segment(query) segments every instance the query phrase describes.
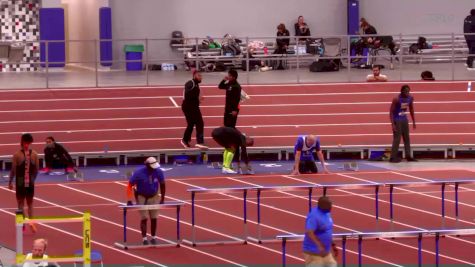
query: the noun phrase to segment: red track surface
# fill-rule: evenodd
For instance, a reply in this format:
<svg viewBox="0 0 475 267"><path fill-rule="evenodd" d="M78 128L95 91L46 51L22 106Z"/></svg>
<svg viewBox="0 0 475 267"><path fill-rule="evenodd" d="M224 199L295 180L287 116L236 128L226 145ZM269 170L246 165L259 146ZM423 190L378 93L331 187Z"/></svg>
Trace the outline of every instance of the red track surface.
<svg viewBox="0 0 475 267"><path fill-rule="evenodd" d="M101 152L107 144L109 151L164 149L177 149L185 126L185 121L180 108L174 106L172 100L180 104L182 88L164 88L91 89L25 90L0 91L0 118L1 138L0 155L10 155L16 150L20 132L33 132L36 139L40 142L48 135L53 135L74 152ZM256 145L260 147L275 146L292 146L296 134L315 133L321 136L323 145L332 146L338 145L351 146L388 145L391 141L391 133L388 121L388 111L391 100L399 91L400 83L383 84L351 84L283 86L244 86L245 90L251 95L251 100L243 104L237 126L247 133L256 137ZM467 92L467 82L454 83L412 83L412 90L416 100L416 114L419 127L411 136L413 145L461 144L475 144L474 124L475 94ZM222 124L223 101L223 91L211 86L203 88L203 94L207 97L202 107L206 126L205 135L209 144L214 145L209 136L212 129ZM37 145L36 149L41 151L43 146Z"/></svg>
<svg viewBox="0 0 475 267"><path fill-rule="evenodd" d="M110 150L176 149L185 123L180 108L175 107L172 100L179 102L182 88L130 88L116 89L19 90L0 91L0 118L1 136L0 155L10 155L17 149L19 135L23 132L32 132L40 144L45 136L52 134L74 152L102 151L107 144ZM399 90L400 84L364 84L295 86L248 86L244 89L253 97L242 106L238 126L255 137L257 146L292 146L296 134L313 132L320 135L324 145L387 145L392 140L387 116L390 102ZM122 239L121 212L116 206L124 201L124 184L107 182L58 185L39 185L37 191L37 215L65 215L90 209L93 215L93 232L94 248L103 252L106 263L161 264L280 264L280 244L219 246L192 248L188 247L151 250L125 251L114 249L111 244ZM416 114L419 125L417 131L412 132L412 144L475 144L475 136L473 132L475 99L473 93L466 93L467 83L421 83L412 85L416 101ZM223 187L256 184L261 185L325 183L360 183L366 181L418 181L437 178L472 178L474 173L465 171L437 172L390 173L360 173L291 177L277 175L233 178L194 178L168 181L168 199L190 200L185 190L193 186L208 187ZM335 204L333 214L337 231L389 230L388 215L388 192L383 189L380 205L382 219L377 224L374 218L374 203L372 190L334 190L329 193ZM222 239L242 235L242 200L240 194L198 194L197 219L199 240ZM262 205L263 237L272 237L284 233L302 233L307 207L306 192L264 192ZM395 223L394 229L440 228L440 192L438 187L396 189ZM416 264L416 239L383 240L364 241L364 263ZM39 234L26 236L26 244L39 235L50 239L49 254L69 254L80 246L80 239L71 235L81 235L80 225L60 224L52 227L40 226ZM474 249L475 237L447 237L441 241L442 263L475 263ZM207 137L213 128L221 125L224 100L221 91L210 86L202 89L207 98L202 108L205 119ZM2 188L0 219L4 226L0 228L0 241L9 247L14 247L14 193ZM473 186L464 186L460 193L461 205L461 220L457 226L453 218L453 208L448 201L446 227L474 227L475 212ZM175 231L174 210L164 210L159 222L160 236L169 240L174 240ZM250 234L256 236L256 205L252 195L248 199ZM432 238L425 238L423 263L434 263L434 247ZM189 205L183 209L183 238L190 239L191 210ZM137 213L130 213L129 238L139 241ZM289 244L289 263L301 263L300 243ZM356 244L350 240L348 258L349 263L356 263ZM42 145L36 143L36 149L42 151ZM454 194L448 193L449 202Z"/></svg>
<svg viewBox="0 0 475 267"><path fill-rule="evenodd" d="M93 215L92 226L93 248L102 251L106 263L111 264L127 263L132 264L158 263L163 264L216 264L231 263L247 265L252 264L280 264L280 244L206 246L124 251L114 249L111 244L122 239L121 212L116 206L124 200L125 184L118 182L91 183L47 184L37 186L36 214L45 216L72 214L90 209ZM192 178L168 181L168 200L180 199L189 202L189 195L185 190L191 187L216 187L243 186L251 184L266 185L307 185L311 183L358 183L372 181L419 181L423 179L463 177L473 177L475 173L466 171L415 171L406 173L390 172L358 173L305 176L294 178L280 175L230 178ZM337 232L376 230L385 231L390 230L388 197L386 188L381 191L380 204L381 218L378 224L374 218L374 202L372 190L334 190L329 193L334 202L333 215ZM226 235L242 237L242 203L241 194L231 194L202 194L197 195L196 222L199 227L197 231L198 240L228 239ZM441 227L439 187L395 189L395 230L431 229ZM301 233L307 209L306 192L263 192L262 209L263 236L269 238L281 233ZM364 240L364 264L374 263L413 264L417 262L416 239ZM40 226L37 235L25 234L25 241L28 245L32 239L40 236L50 239L49 255L69 254L80 246L80 239L70 235L81 235L81 226L75 223L46 226ZM441 263L453 264L474 263L475 237L447 237L441 240ZM460 194L460 220L458 224L454 221L453 189L448 187L446 227L474 228L475 212L473 186L462 186ZM3 225L0 229L0 242L14 248L14 194L2 187L0 217ZM159 233L162 238L174 241L175 229L174 210L164 210L159 220ZM256 236L256 204L254 195L250 193L248 201L250 235ZM140 241L138 223L139 219L136 212L130 212L128 237L134 242ZM423 259L425 264L434 264L434 238L424 238L423 243L424 250ZM190 239L191 208L188 204L182 211L182 230L184 239ZM301 263L300 243L290 243L288 259L290 263ZM348 258L350 264L356 264L356 244L350 240Z"/></svg>

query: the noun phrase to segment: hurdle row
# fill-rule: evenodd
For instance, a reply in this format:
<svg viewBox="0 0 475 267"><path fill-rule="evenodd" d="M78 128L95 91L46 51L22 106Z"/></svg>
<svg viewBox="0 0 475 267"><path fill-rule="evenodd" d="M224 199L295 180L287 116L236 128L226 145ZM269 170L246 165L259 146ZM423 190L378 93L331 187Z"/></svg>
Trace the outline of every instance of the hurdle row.
<svg viewBox="0 0 475 267"><path fill-rule="evenodd" d="M475 184L475 180L471 179L461 179L459 180L444 180L416 182L397 182L379 183L375 182L369 183L345 184L298 185L280 186L250 186L222 188L194 188L186 190L191 193L192 233L191 240L183 240L184 243L194 246L198 244L203 245L228 244L237 244L235 243L247 244L247 240L259 243L263 243L263 241L275 241L275 238L265 239L262 238L262 231L261 200L263 192L308 191L308 210L310 211L312 207L312 196L316 190L321 190L322 195L326 196L329 190L333 190L340 189L344 190L359 189L373 189L375 201L374 203L375 211L374 215L376 220L379 220L379 196L381 188L389 188L389 206L390 221L393 222L394 218L394 188L411 187L436 186L440 186L441 190L441 217L445 219L446 213L446 207L445 203L446 197L446 186L454 186L455 190L455 214L457 221L460 215L459 206L459 186L465 184ZM242 218L243 224L243 237L232 240L202 241L197 241L196 236L196 215L195 208L196 198L198 194L211 193L230 194L239 192L242 194L243 206L243 214ZM252 237L248 235L248 212L247 201L249 192L255 192L257 204L257 237Z"/></svg>
<svg viewBox="0 0 475 267"><path fill-rule="evenodd" d="M422 242L423 236L435 236L435 266L438 267L440 263L439 255L440 253L440 249L439 244L441 236L458 236L475 235L475 228L471 228L469 229L446 229L424 230L399 231L383 232L360 232L338 233L333 234L333 239L341 239L342 263L341 261L343 267L347 266L346 252L347 242L348 239L356 239L358 244L358 249L357 254L359 267L363 266L362 255L363 239L372 238L383 239L392 238L413 237L411 238L417 237L418 243L418 266L422 267ZM302 241L305 236L303 235L279 235L275 238L282 241L282 266L286 267L287 241Z"/></svg>

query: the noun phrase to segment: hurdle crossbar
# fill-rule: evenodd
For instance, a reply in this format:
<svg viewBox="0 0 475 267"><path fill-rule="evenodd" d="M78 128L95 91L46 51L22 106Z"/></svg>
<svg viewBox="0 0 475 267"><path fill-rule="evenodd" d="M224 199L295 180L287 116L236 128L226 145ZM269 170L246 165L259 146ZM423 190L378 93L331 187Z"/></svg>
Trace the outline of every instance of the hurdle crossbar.
<svg viewBox="0 0 475 267"><path fill-rule="evenodd" d="M40 261L51 262L83 262L85 267L91 267L91 215L89 211L84 212L82 215L74 216L65 216L43 217L36 217L28 218L24 216L23 211L18 211L16 214L16 264L20 265L29 260L26 260L26 256L23 251L23 228L26 223L42 223L44 224L57 223L83 222L83 241L82 247L83 255L80 257L76 256L66 256L50 257L47 259ZM36 263L39 260L35 259Z"/></svg>
<svg viewBox="0 0 475 267"><path fill-rule="evenodd" d="M446 213L445 202L446 185L453 185L455 188L455 211L456 219L460 218L459 217L459 186L465 184L475 184L475 180L471 179L462 179L458 180L436 180L432 181L410 182L395 182L385 183L385 187L389 187L390 195L390 218L392 222L394 218L394 211L393 206L394 200L394 196L393 192L395 187L412 187L433 186L431 185L437 186L441 186L441 217L445 218Z"/></svg>
<svg viewBox="0 0 475 267"><path fill-rule="evenodd" d="M123 210L123 242L116 242L114 245L117 247L125 250L130 249L143 249L147 248L168 247L180 247L181 243L180 220L180 215L181 207L185 205L185 202L179 201L174 201L161 204L143 205L119 205L118 207ZM176 209L176 243L172 243L168 242L167 243L151 245L133 244L128 244L127 233L127 212L130 210L144 210L148 211L153 210L161 210L163 209Z"/></svg>
<svg viewBox="0 0 475 267"><path fill-rule="evenodd" d="M435 245L436 249L435 254L435 258L436 266L439 267L439 243L441 235L455 235L459 236L464 235L475 235L475 228L471 228L467 229L445 229L423 230L396 231L384 232L360 232L338 233L333 234L333 239L341 239L342 257L342 266L347 267L346 258L346 244L348 239L356 239L358 243L358 266L360 267L363 265L362 258L362 251L363 239L368 238L392 238L413 237L417 237L418 241L418 266L422 267L422 240L423 236L435 236ZM286 245L288 241L302 241L306 235L279 235L275 237L282 242L282 266L286 267Z"/></svg>

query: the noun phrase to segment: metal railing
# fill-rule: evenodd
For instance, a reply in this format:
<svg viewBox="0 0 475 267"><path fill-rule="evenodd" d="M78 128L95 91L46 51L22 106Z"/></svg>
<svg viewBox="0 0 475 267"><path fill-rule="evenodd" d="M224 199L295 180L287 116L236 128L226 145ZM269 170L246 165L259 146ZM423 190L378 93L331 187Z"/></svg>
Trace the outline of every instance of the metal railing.
<svg viewBox="0 0 475 267"><path fill-rule="evenodd" d="M93 75L93 82L87 86L101 87L111 85L101 81L103 74L101 64L111 65L111 73L116 73L128 69L123 66L132 63L138 63L142 65L142 69L136 77L127 77L135 85L143 85L148 86L160 84L149 66L156 64L168 63L176 65L179 71L189 69L185 62L199 66L204 62L218 62L227 63L228 67L238 67L242 64L246 64L246 71L240 72L246 76L241 82L249 85L257 75L249 67L252 60L261 60L268 63L276 60L291 62L289 68L292 74L285 76L291 78L290 83L315 82L325 80L325 74L308 77L308 64L314 61L326 59L336 60L346 67L346 75L340 75L336 81L345 82L355 81L353 76L364 77L361 70L356 70L356 65L351 63L360 59L365 67L381 60L390 61L391 68L390 77L392 81L412 80L407 78L405 72L418 74L423 70L428 70L434 66L417 65L429 61L446 61L450 66L444 66L445 75L441 80L470 80L470 74L459 71L458 61L465 60L468 55L463 34L429 34L409 35L395 34L391 35L381 34L377 36L392 36L397 48L396 53L385 55L371 54L367 56L355 55L351 53L352 44L360 38L376 37L372 35L337 35L304 37L315 40L334 38L340 38L340 53L332 55L319 55L308 53L299 53L299 45L307 48L307 44L299 43L299 37L291 36L278 38L283 39L290 39L290 47L285 55L271 55L258 50L253 59L243 55L246 51L245 47L253 41L262 41L267 48L274 48L277 37L235 37L242 41L243 52L239 55L228 55L222 53L212 56L197 52L194 57L187 57L189 50L200 51L200 44L205 38L196 37L179 39L165 38L72 40L11 42L1 42L1 46L13 43L21 43L28 49L39 46L43 55L30 61L4 62L2 66L17 65L29 65L43 73L44 88L59 87L52 83L57 75L52 73L59 66L71 66L76 65L89 70L86 74ZM407 53L409 45L416 42L419 36L425 36L428 42L434 43L432 50L425 53L411 54ZM141 44L145 47L142 60L126 60L123 48L127 44ZM63 44L70 51L69 55L77 58L57 61L50 59L56 54L51 51L55 44ZM100 50L101 43L111 43L113 55L112 60L101 59ZM182 44L173 46L169 43L173 40L179 40ZM120 82L116 85L131 85ZM180 79L177 83L181 85L184 82ZM213 38L219 42L222 38ZM278 78L275 82L282 83ZM443 44L443 48L438 47Z"/></svg>

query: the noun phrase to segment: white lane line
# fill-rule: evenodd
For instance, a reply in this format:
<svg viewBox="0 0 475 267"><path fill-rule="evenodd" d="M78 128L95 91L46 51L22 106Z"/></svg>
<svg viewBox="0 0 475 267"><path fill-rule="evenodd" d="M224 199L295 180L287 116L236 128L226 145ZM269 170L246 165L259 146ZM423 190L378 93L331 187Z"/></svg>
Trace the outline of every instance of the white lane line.
<svg viewBox="0 0 475 267"><path fill-rule="evenodd" d="M34 120L12 121L0 121L0 124L34 123L64 122L79 122L102 121L111 121L134 120L142 120L165 119L179 119L184 120L184 116L167 116L157 117L153 117L129 117L111 118L89 119L79 119L45 120ZM379 115L388 115L388 112L362 112L360 113L325 113L295 114L239 114L239 118L246 117L252 118L257 117L297 117L340 116L356 116ZM446 114L450 115L471 114L475 114L475 111L458 111L430 112L426 112L418 111L417 114L420 115L441 115ZM203 116L203 118L222 118L222 115L209 115L207 116Z"/></svg>
<svg viewBox="0 0 475 267"><path fill-rule="evenodd" d="M44 89L46 88L36 89L1 89L0 93L21 92L37 92L60 91L87 91L110 90L123 90L146 89L154 90L161 89L182 89L182 87L177 85L159 85L155 86L132 86L110 87L102 87L70 88ZM291 84L287 83L281 84L256 84L242 85L248 87L308 87L331 86L354 85L370 85L369 83L363 82L356 82L350 83L346 82L340 83L313 83ZM389 84L401 84L399 85L407 84L411 85L424 84L430 84L435 86L439 85L448 84L464 84L469 81L437 81L436 83L432 82L416 81L405 82L401 81L390 81L383 83L371 83L374 84L379 84L383 86ZM201 88L217 88L217 85L200 85Z"/></svg>
<svg viewBox="0 0 475 267"><path fill-rule="evenodd" d="M51 133L69 133L67 134L76 133L102 132L141 131L171 130L182 130L187 127L182 126L177 127L173 127L139 128L123 128L101 129L88 129L80 130L68 129L64 130L44 131L28 131L32 134ZM316 127L337 127L346 126L350 127L357 126L386 126L390 124L387 121L382 123L351 123L329 124L300 124L302 125L294 124L262 125L240 125L239 128L251 128L255 129L260 128L275 128L286 127L293 128ZM470 125L475 124L475 122L455 122L421 122L417 125ZM23 134L24 130L20 132L0 132L0 135L8 135ZM215 129L221 125L214 125L212 126L205 126L204 129Z"/></svg>
<svg viewBox="0 0 475 267"><path fill-rule="evenodd" d="M176 102L172 96L169 97L169 98L171 102L172 102L175 107L179 107L179 106Z"/></svg>

